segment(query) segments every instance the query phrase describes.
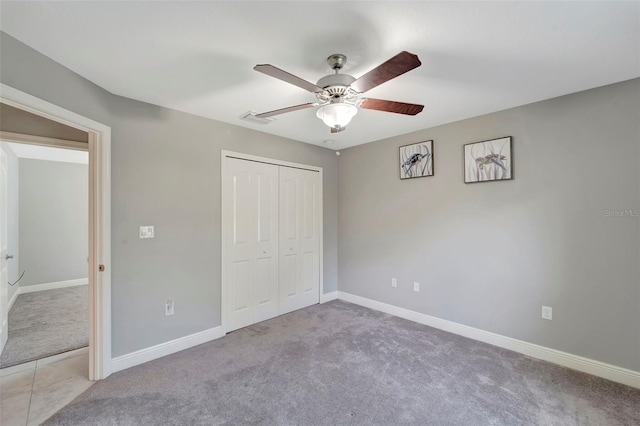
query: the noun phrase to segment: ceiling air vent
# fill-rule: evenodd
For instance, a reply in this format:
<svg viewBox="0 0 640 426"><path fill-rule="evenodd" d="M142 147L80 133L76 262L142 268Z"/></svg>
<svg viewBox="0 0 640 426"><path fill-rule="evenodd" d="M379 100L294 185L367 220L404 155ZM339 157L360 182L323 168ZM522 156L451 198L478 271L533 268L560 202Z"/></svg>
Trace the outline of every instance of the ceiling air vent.
<svg viewBox="0 0 640 426"><path fill-rule="evenodd" d="M275 118L269 117L264 118L262 117L257 117L255 112L251 111L249 111L244 114L240 116L241 119L252 123L265 125L270 123L276 120Z"/></svg>

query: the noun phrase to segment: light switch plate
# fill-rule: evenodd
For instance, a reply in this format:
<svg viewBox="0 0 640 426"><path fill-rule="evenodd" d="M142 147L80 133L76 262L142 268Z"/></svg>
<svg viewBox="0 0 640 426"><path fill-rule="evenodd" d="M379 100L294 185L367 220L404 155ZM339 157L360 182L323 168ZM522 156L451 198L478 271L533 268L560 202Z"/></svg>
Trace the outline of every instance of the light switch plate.
<svg viewBox="0 0 640 426"><path fill-rule="evenodd" d="M542 310L541 314L542 318L548 320L552 320L552 307L546 306L542 306Z"/></svg>
<svg viewBox="0 0 640 426"><path fill-rule="evenodd" d="M154 238L154 226L140 226L139 229L139 238L141 239L150 238Z"/></svg>

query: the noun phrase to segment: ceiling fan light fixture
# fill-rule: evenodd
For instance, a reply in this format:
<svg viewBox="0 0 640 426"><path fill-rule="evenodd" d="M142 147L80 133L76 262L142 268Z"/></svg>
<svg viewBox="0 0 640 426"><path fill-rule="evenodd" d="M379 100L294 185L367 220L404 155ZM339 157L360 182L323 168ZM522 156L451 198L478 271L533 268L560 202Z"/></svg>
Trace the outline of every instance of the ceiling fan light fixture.
<svg viewBox="0 0 640 426"><path fill-rule="evenodd" d="M314 94L318 102L302 104L270 111L255 115L256 118L267 118L277 115L313 107L320 106L316 114L331 130L332 134L344 131L359 108L413 116L423 111L423 105L392 101L382 99L362 98L361 95L367 91L416 68L421 65L418 56L407 51L403 51L356 79L351 75L339 73L346 62L346 56L342 54L331 55L327 60L330 67L334 70L334 74L326 75L318 80L317 85L269 64L259 64L255 66L254 70L296 86Z"/></svg>
<svg viewBox="0 0 640 426"><path fill-rule="evenodd" d="M328 126L332 128L342 128L346 126L357 113L357 108L353 105L345 103L331 103L318 109L316 115Z"/></svg>

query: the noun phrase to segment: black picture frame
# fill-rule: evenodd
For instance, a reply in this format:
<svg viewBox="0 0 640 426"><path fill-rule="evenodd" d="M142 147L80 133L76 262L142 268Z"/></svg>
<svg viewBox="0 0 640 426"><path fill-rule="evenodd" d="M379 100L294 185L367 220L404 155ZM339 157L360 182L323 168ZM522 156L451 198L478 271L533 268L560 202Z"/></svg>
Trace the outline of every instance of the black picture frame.
<svg viewBox="0 0 640 426"><path fill-rule="evenodd" d="M512 180L514 179L513 166L513 136L505 136L503 137L477 142L470 143L463 145L463 179L465 184Z"/></svg>
<svg viewBox="0 0 640 426"><path fill-rule="evenodd" d="M401 180L423 177L429 177L434 175L434 140L427 140L425 141L404 145L399 147L399 175Z"/></svg>

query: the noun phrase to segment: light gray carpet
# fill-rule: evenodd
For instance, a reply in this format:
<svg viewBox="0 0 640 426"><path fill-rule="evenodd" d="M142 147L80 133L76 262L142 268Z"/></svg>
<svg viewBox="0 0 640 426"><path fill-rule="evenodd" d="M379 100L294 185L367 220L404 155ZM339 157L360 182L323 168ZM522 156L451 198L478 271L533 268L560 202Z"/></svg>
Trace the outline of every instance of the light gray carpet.
<svg viewBox="0 0 640 426"><path fill-rule="evenodd" d="M20 294L9 313L8 334L8 340L0 358L0 369L88 346L89 342L88 333L88 285Z"/></svg>
<svg viewBox="0 0 640 426"><path fill-rule="evenodd" d="M95 385L47 421L45 425L216 425L220 424L317 425L321 424L520 425L640 425L640 391L512 352L340 301L335 301L301 310L234 332L221 339L117 373Z"/></svg>

